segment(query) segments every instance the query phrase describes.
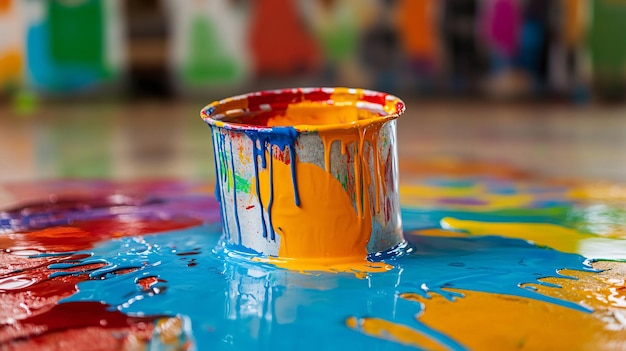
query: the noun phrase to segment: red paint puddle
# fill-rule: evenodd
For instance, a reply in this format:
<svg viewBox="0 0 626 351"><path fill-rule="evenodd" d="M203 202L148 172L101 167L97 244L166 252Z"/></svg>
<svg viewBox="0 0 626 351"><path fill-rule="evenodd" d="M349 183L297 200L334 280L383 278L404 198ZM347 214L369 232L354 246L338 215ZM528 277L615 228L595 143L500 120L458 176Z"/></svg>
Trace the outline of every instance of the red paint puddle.
<svg viewBox="0 0 626 351"><path fill-rule="evenodd" d="M0 304L0 324L7 324L11 322L19 322L26 319L46 312L52 309L60 300L70 296L77 291L77 283L86 279L86 275L81 275L77 276L71 275L59 277L51 279L47 278L51 271L43 267L34 270L30 270L19 275L33 281L31 285L23 288L4 291L2 294L2 304ZM4 332L0 331L0 340Z"/></svg>
<svg viewBox="0 0 626 351"><path fill-rule="evenodd" d="M102 346L111 344L111 349L119 349L122 345L118 336L113 337L102 329L114 329L118 335L127 334L137 338L137 333L141 334L141 330L137 331L137 323L151 322L158 317L145 318L129 317L118 311L107 311L106 306L96 302L65 303L59 304L59 301L72 295L78 290L77 283L88 279L88 273L81 273L81 271L98 268L105 265L100 263L86 265L63 271L73 271L78 274L47 278L53 271L47 268L50 263L67 263L80 257L76 255L69 258L50 257L46 263L17 273L4 275L2 279L4 283L14 281L29 281L29 285L19 286L12 286L12 289L7 289L7 284L3 284L2 299L0 306L0 330L0 344L6 344L17 349L35 349L48 345L59 345L67 340L66 336L81 330L78 339L72 338L69 349L89 349L94 345ZM141 328L150 330L143 338L148 341L152 334L152 323ZM83 343L79 341L85 333L90 335L91 342ZM0 254L1 261L7 254ZM124 274L122 270L115 274Z"/></svg>
<svg viewBox="0 0 626 351"><path fill-rule="evenodd" d="M110 339L105 345L101 342L110 338L104 330L111 329L118 329L152 330L154 321L162 316L138 317L126 315L116 310L110 310L108 305L98 302L70 302L56 305L44 312L0 327L0 344L12 343L14 347L24 349L23 345L18 345L23 339L28 338L27 342L33 342L37 345L37 339L46 336L57 333L65 333L72 330L94 327L101 330L94 335L96 339L92 339L90 345L96 345L100 348L111 343ZM74 339L68 344L73 349L81 349L81 345ZM59 343L63 338L58 336L55 344ZM146 333L148 338L152 333Z"/></svg>
<svg viewBox="0 0 626 351"><path fill-rule="evenodd" d="M71 254L77 251L89 250L100 242L120 237L154 234L201 225L203 221L167 212L168 219L156 216L147 219L144 212L133 213L132 209L150 205L161 205L162 199L128 195L118 195L120 191L143 194L148 192L178 195L189 191L190 185L173 187L169 182L114 183L94 181L76 184L63 182L16 184L10 192L22 201L19 205L1 212L18 222L23 220L26 227L41 227L42 229L6 232L0 238L0 294L2 298L0 305L0 349L47 349L51 346L66 350L80 350L97 348L114 349L134 348L144 349L153 336L154 322L160 316L144 317L128 316L99 302L82 302L58 303L77 292L77 283L90 279L89 272L107 265L105 261L79 265L90 254ZM154 284L166 282L156 277L148 277L137 282L144 292L158 293L166 289ZM111 273L124 275L138 268L125 268ZM65 263L65 269L49 269L50 264ZM63 272L69 274L48 278L53 272ZM53 194L45 201L40 201L42 194ZM67 217L67 213L73 213L74 217ZM53 222L61 225L50 226Z"/></svg>
<svg viewBox="0 0 626 351"><path fill-rule="evenodd" d="M26 249L35 252L69 252L89 249L96 243L107 239L138 235L155 234L161 232L182 229L202 224L200 220L188 218L181 218L173 220L153 220L145 219L125 221L115 218L74 222L72 226L61 226L26 232L5 234L0 239L0 248L11 251L18 251Z"/></svg>
<svg viewBox="0 0 626 351"><path fill-rule="evenodd" d="M95 327L102 328L127 328L131 325L144 321L152 321L156 318L145 318L129 317L117 311L106 311L106 306L96 303L78 303L57 304L62 299L68 297L75 293L79 282L89 279L87 271L105 266L107 263L97 263L67 268L62 271L76 274L48 278L51 273L57 271L46 268L52 263L77 263L90 255L84 254L71 255L71 252L90 249L97 243L104 240L128 236L152 234L166 231L182 229L201 224L199 220L185 218L173 220L135 220L125 221L113 218L76 222L71 226L54 227L28 232L4 234L0 239L0 248L5 250L0 255L0 290L3 299L0 308L0 331L0 344L23 338L31 338L27 342L36 342L38 336L70 329ZM66 251L68 255L29 258L28 255L43 253L61 253ZM148 291L157 281L140 283L141 287ZM114 274L125 274L136 269L122 269ZM102 333L95 332L94 337L103 337ZM81 349L78 344L72 344L72 348Z"/></svg>

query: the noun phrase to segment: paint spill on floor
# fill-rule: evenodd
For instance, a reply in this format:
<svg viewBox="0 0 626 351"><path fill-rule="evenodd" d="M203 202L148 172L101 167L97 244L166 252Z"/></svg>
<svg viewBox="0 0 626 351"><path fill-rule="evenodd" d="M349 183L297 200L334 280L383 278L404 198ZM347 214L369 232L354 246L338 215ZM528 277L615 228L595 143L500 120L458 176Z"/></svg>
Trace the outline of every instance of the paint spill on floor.
<svg viewBox="0 0 626 351"><path fill-rule="evenodd" d="M236 350L245 349L421 349L444 350L487 349L511 350L524 349L623 349L626 345L626 253L624 246L626 227L626 189L619 185L547 181L504 169L437 168L430 165L403 182L402 191L404 228L409 245L395 252L371 256L372 265L385 265L386 269L375 272L330 272L287 270L220 245L220 214L210 186L180 182L136 183L68 182L9 185L1 189L16 199L28 199L28 204L18 203L0 214L0 290L3 296L0 311L0 343L3 349L35 349L58 344L69 350L94 346L143 350L194 349Z"/></svg>

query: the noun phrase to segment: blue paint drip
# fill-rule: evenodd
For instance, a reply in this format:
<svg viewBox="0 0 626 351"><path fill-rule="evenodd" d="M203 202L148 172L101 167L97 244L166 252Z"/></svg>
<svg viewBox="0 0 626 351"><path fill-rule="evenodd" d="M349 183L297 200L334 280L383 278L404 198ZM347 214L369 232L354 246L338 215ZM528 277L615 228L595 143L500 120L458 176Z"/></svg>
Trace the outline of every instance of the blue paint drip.
<svg viewBox="0 0 626 351"><path fill-rule="evenodd" d="M259 178L259 174L258 159L259 155L257 153L256 143L253 139L253 147L254 169L256 182L255 183L257 198L259 202L259 207L262 225L263 234L263 238L267 238L267 228L265 220L264 212L264 208L262 200L260 191ZM264 163L264 156L261 156L263 161Z"/></svg>
<svg viewBox="0 0 626 351"><path fill-rule="evenodd" d="M230 147L231 165L232 169L233 187L233 205L235 218L237 226L238 234L238 240L239 244L242 244L241 230L240 225L238 214L237 192L236 179L236 174L234 162L233 148L232 139L230 142Z"/></svg>
<svg viewBox="0 0 626 351"><path fill-rule="evenodd" d="M228 245L219 245L220 231L218 226L203 226L148 236L116 239L100 244L83 261L105 260L109 264L90 274L101 278L79 283L79 292L63 301L102 301L125 313L152 315L183 315L189 318L197 349L225 350L271 348L275 350L320 350L369 349L402 350L406 346L354 332L343 324L347 316L380 318L410 327L452 350L462 350L466 347L448 336L427 326L414 316L422 311L422 304L398 298L400 293L414 293L427 297L437 293L449 300L462 298L462 291L474 291L532 299L559 305L585 313L591 310L574 302L551 297L523 287L526 283L539 284L542 277L567 277L556 273L559 269L591 270L584 257L535 246L523 240L490 236L476 237L435 237L406 234L408 243L382 258L396 267L388 272L371 274L364 280L347 273L302 274L251 261L255 253L231 252ZM136 281L148 275L164 280L165 293L146 292L137 286ZM189 258L175 253L190 250L200 251L193 267L186 266ZM135 271L124 274L106 274L124 267L135 267ZM58 271L66 273L67 266L58 266ZM81 262L77 262L73 268L80 268Z"/></svg>
<svg viewBox="0 0 626 351"><path fill-rule="evenodd" d="M224 152L221 142L222 138L220 131L213 127L211 127L214 147L214 159L215 171L216 183L215 188L216 198L220 204L220 217L222 225L225 235L230 239L230 232L225 211L225 207L223 203L223 196L224 190L223 188L224 182L219 180L224 178L220 175L223 171L223 165L222 160Z"/></svg>
<svg viewBox="0 0 626 351"><path fill-rule="evenodd" d="M254 167L256 182L256 191L261 211L263 234L264 239L268 237L268 231L263 212L267 210L270 229L270 240L275 240L275 232L272 226L271 211L271 206L273 194L273 180L272 171L270 168L270 186L271 190L270 199L267 209L263 206L260 194L259 181L259 157L261 161L261 168L267 169L267 164L266 151L269 151L270 163L271 168L273 156L273 146L284 152L289 149L292 184L294 191L294 200L296 205L300 206L300 201L295 163L295 144L298 134L297 130L292 127L274 127L270 130L262 129L247 130L243 132L251 139L253 152Z"/></svg>
<svg viewBox="0 0 626 351"><path fill-rule="evenodd" d="M273 160L273 149L271 146L269 150L270 151L269 156L269 171L270 191L268 205L268 218L270 230L270 235L271 235L270 239L274 241L276 236L275 229L274 231L272 220L272 210L274 193Z"/></svg>
<svg viewBox="0 0 626 351"><path fill-rule="evenodd" d="M214 195L217 201L217 202L221 202L221 189L219 179L219 172L217 164L218 162L218 153L216 141L216 135L217 131L213 128L215 127L210 126L212 133L213 151L214 157L215 179L216 182L214 191Z"/></svg>

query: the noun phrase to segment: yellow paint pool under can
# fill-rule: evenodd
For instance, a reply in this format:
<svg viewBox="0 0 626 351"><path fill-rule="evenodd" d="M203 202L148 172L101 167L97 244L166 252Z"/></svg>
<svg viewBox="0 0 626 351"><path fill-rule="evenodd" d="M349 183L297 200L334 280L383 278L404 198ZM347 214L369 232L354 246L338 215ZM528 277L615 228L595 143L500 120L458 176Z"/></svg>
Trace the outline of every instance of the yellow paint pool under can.
<svg viewBox="0 0 626 351"><path fill-rule="evenodd" d="M253 251L266 257L325 260L336 262L362 260L369 255L390 249L404 242L401 223L398 187L398 169L396 120L405 110L404 102L392 95L368 90L341 88L298 88L257 92L213 102L201 110L201 117L211 126L217 179L215 193L220 202L224 242L228 246L245 251Z"/></svg>

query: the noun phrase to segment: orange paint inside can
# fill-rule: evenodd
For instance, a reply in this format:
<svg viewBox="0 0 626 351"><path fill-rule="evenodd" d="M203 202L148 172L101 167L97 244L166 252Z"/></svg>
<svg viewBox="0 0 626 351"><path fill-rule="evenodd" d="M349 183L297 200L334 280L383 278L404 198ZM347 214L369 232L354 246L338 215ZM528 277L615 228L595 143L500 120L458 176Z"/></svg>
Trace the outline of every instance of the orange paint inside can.
<svg viewBox="0 0 626 351"><path fill-rule="evenodd" d="M241 111L225 117L222 121L228 123L239 124L263 127L286 126L290 126L295 127L300 130L315 130L321 126L332 125L351 126L356 122L370 120L386 116L384 110L370 110L363 108L357 107L355 103L346 101L339 103L334 103L314 101L305 101L291 104L284 109L273 110L269 111L257 111L252 113Z"/></svg>

